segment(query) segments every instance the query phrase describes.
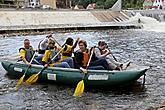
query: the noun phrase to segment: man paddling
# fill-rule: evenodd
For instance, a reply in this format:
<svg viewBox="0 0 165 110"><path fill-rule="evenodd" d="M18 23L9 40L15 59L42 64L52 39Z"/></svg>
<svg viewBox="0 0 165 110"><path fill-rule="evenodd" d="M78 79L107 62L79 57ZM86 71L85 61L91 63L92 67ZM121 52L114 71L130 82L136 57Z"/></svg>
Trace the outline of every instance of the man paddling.
<svg viewBox="0 0 165 110"><path fill-rule="evenodd" d="M30 44L30 40L29 39L25 39L24 42L24 47L20 48L19 51L20 55L20 59L26 64L31 65L30 62L30 61L32 58L35 52L35 51L31 45ZM38 62L34 59L32 62L32 64L39 64L39 62Z"/></svg>

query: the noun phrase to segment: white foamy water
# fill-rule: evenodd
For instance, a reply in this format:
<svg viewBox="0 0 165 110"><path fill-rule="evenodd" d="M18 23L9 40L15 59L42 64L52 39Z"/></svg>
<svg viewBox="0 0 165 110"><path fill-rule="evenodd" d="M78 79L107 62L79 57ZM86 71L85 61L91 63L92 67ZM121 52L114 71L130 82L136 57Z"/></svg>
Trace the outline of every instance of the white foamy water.
<svg viewBox="0 0 165 110"><path fill-rule="evenodd" d="M165 32L165 22L157 22L159 23L151 24L146 24L142 25L144 26L144 30L148 31L161 32Z"/></svg>
<svg viewBox="0 0 165 110"><path fill-rule="evenodd" d="M148 31L161 32L165 32L165 22L160 22L155 19L155 18L143 16L139 13L136 14L136 15L130 18L127 22L136 23L138 23L139 18L140 20L140 22L143 26L143 30Z"/></svg>

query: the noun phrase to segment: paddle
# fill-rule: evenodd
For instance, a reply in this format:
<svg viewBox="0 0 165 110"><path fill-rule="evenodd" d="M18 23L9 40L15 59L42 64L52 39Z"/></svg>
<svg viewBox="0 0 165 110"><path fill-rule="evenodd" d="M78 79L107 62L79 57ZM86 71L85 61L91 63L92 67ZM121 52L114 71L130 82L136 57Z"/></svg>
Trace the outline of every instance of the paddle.
<svg viewBox="0 0 165 110"><path fill-rule="evenodd" d="M117 63L117 60L115 56L111 53L112 56Z"/></svg>
<svg viewBox="0 0 165 110"><path fill-rule="evenodd" d="M108 47L108 45L109 44L105 43L106 45L106 49L110 50L108 51L111 52L111 56L113 57L116 62L117 62L117 59L116 58L113 54ZM103 39L103 38L102 37L102 39Z"/></svg>
<svg viewBox="0 0 165 110"><path fill-rule="evenodd" d="M112 56L117 63L118 61L117 60L113 54L108 47L109 46L105 47L110 51ZM126 70L128 66L129 66L131 62L129 61L126 65L125 69L122 70Z"/></svg>
<svg viewBox="0 0 165 110"><path fill-rule="evenodd" d="M22 77L18 80L16 87L17 91L20 84L21 85L28 70L31 66L32 65L28 65L28 66ZM35 52L30 62L30 64L31 64L36 54L36 52Z"/></svg>
<svg viewBox="0 0 165 110"><path fill-rule="evenodd" d="M107 46L106 49L108 49L111 55L114 59L117 63L117 60L115 56L113 54L108 47L107 43L106 46Z"/></svg>
<svg viewBox="0 0 165 110"><path fill-rule="evenodd" d="M60 42L57 42L57 40L53 38L55 42L56 42L59 47L63 47L58 43Z"/></svg>
<svg viewBox="0 0 165 110"><path fill-rule="evenodd" d="M31 84L35 83L38 79L39 76L47 67L44 66L41 71L36 74L34 74L27 79L26 82L26 83ZM51 62L52 61L62 52L65 46L51 59L52 60L47 63L50 64Z"/></svg>
<svg viewBox="0 0 165 110"><path fill-rule="evenodd" d="M86 72L83 71L84 74L81 81L78 83L73 96L77 97L82 95L84 92L84 82L85 74L87 73L87 69L89 66L91 60L94 52L94 48L92 48L91 54L87 64L86 71Z"/></svg>

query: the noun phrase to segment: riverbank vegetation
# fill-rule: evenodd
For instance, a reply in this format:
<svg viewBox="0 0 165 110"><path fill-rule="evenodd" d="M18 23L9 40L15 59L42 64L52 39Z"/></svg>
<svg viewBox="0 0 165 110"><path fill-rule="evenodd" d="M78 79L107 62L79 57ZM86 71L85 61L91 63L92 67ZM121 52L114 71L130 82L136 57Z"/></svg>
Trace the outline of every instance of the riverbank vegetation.
<svg viewBox="0 0 165 110"><path fill-rule="evenodd" d="M113 5L117 0L72 0L72 5L78 5L76 4L81 5L84 7L84 8L88 6L88 4L92 3L96 3L97 8L104 9L108 9L112 7ZM142 8L142 7L144 0L122 0L123 3L122 4L123 9L134 8Z"/></svg>
<svg viewBox="0 0 165 110"><path fill-rule="evenodd" d="M138 9L142 8L143 6L143 4L144 0L124 0L122 7L123 5L123 9L133 8Z"/></svg>
<svg viewBox="0 0 165 110"><path fill-rule="evenodd" d="M4 0L0 0L0 4L3 4L4 2Z"/></svg>
<svg viewBox="0 0 165 110"><path fill-rule="evenodd" d="M92 3L96 3L97 8L100 9L108 9L112 7L113 5L117 0L71 0L73 6L78 5L82 5L85 9L88 5L88 4ZM133 8L137 9L142 8L142 7L144 0L122 0L122 8L125 9ZM0 4L3 4L4 2L4 0L0 0Z"/></svg>

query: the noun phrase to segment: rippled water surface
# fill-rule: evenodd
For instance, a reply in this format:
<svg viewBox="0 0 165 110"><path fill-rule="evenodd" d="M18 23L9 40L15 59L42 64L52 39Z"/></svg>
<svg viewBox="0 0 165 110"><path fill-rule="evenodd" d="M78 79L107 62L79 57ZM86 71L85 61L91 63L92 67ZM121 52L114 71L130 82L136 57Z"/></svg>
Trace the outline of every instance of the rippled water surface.
<svg viewBox="0 0 165 110"><path fill-rule="evenodd" d="M90 47L96 45L99 40L103 39L107 41L113 53L119 61L125 62L129 60L136 64L141 65L145 65L153 67L147 72L146 79L146 83L144 89L138 83L131 87L114 90L110 89L95 89L85 88L85 93L83 97L79 98L75 98L72 96L75 88L73 87L52 85L46 84L39 84L31 86L23 85L19 91L15 91L14 87L16 86L17 80L6 77L6 72L0 65L0 110L6 110L33 109L35 110L40 109L53 109L76 110L80 109L85 110L103 110L105 109L110 110L114 109L117 110L130 109L141 110L148 109L152 106L155 106L165 101L165 64L165 33L150 32L142 30L106 30L104 31L81 32L59 33L55 33L53 37L62 44L64 40L68 37L72 37L75 39L78 37L87 41ZM40 35L36 36L22 36L12 37L0 38L0 60L5 60L14 59L18 53L18 49L23 45L23 39L27 38L31 40L31 45L36 48L39 41L45 37L45 35Z"/></svg>

